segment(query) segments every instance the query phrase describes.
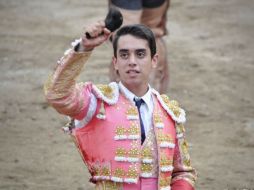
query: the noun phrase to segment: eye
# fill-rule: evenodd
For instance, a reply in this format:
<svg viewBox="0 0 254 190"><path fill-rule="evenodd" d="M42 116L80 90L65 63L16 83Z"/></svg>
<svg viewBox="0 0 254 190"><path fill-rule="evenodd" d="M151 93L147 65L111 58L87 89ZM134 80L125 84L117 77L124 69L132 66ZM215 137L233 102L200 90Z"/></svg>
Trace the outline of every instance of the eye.
<svg viewBox="0 0 254 190"><path fill-rule="evenodd" d="M137 53L137 57L140 58L144 58L146 54L145 51L138 51Z"/></svg>
<svg viewBox="0 0 254 190"><path fill-rule="evenodd" d="M126 52L122 52L121 51L120 56L122 59L127 59L128 57L128 53Z"/></svg>

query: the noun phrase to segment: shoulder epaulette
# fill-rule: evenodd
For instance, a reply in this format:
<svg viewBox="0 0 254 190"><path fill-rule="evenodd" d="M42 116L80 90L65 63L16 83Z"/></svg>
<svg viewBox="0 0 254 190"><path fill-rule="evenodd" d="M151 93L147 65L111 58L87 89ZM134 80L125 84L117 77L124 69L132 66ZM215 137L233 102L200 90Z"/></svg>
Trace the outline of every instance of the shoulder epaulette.
<svg viewBox="0 0 254 190"><path fill-rule="evenodd" d="M169 109L172 110L175 116L179 117L181 113L180 110L179 103L175 100L170 100L168 96L165 94L163 94L161 95L162 99Z"/></svg>
<svg viewBox="0 0 254 190"><path fill-rule="evenodd" d="M160 95L157 91L153 89L153 92L156 96L161 105L172 118L172 119L178 123L184 123L186 120L186 116L185 112L181 107L180 109L179 103L175 100L170 100L168 96L165 94Z"/></svg>
<svg viewBox="0 0 254 190"><path fill-rule="evenodd" d="M101 84L93 85L92 90L93 88L93 92L97 98L102 100L108 104L111 105L115 104L117 102L119 95L119 88L117 83L116 82L112 82L112 83L105 85L106 84Z"/></svg>

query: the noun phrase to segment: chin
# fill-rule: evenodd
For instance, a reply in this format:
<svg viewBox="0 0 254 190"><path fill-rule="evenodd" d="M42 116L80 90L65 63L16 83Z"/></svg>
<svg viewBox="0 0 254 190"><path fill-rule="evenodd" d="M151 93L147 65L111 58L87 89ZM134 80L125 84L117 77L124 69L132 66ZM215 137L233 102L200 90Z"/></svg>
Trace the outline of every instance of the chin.
<svg viewBox="0 0 254 190"><path fill-rule="evenodd" d="M130 79L124 82L129 86L136 86L141 84L143 83L139 81L141 80Z"/></svg>

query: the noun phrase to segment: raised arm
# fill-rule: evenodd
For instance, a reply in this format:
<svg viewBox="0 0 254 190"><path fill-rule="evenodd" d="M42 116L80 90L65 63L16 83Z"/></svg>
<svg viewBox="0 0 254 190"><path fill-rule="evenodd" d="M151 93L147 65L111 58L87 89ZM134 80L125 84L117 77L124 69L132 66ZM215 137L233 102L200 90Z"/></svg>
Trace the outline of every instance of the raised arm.
<svg viewBox="0 0 254 190"><path fill-rule="evenodd" d="M90 101L91 93L91 84L83 85L82 83L78 84L76 83L76 79L80 74L85 63L88 59L92 51L95 47L100 45L109 38L110 34L111 34L109 30L105 28L105 22L97 22L85 28L84 34L81 39L77 41L70 50L68 50L62 58L58 62L56 68L54 72L49 78L44 87L45 95L47 100L59 113L73 117L80 117L84 116L88 107ZM92 38L87 39L85 33L88 32Z"/></svg>

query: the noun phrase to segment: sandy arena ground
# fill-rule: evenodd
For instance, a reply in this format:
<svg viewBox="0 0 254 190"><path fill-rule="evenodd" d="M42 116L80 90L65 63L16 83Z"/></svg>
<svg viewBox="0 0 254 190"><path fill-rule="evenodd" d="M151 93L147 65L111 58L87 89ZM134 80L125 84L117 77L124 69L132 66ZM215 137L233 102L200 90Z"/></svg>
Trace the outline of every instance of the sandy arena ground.
<svg viewBox="0 0 254 190"><path fill-rule="evenodd" d="M171 34L165 38L168 46L168 54L170 62L170 89L168 93L173 99L179 100L182 106L187 110L188 120L186 127L193 164L198 172L197 189L208 190L233 190L254 189L254 58L253 54L254 46L254 2L249 0L229 0L225 1L217 0L198 0L194 1L182 0L172 0L172 5L168 14L168 27ZM56 113L45 101L43 93L43 84L54 67L56 62L63 54L64 50L68 48L71 41L80 36L85 25L94 20L103 19L106 13L106 1L100 0L54 0L0 0L0 67L1 71L0 80L0 125L1 129L0 138L0 189L7 190L92 190L93 186L87 182L89 175L74 145L68 136L62 133L61 128L66 122L66 118ZM110 44L105 44L95 51L79 81L91 80L97 83L108 83L108 67L112 52Z"/></svg>

